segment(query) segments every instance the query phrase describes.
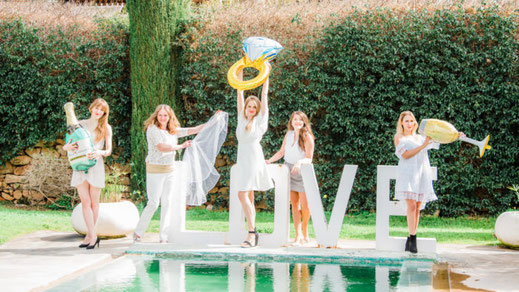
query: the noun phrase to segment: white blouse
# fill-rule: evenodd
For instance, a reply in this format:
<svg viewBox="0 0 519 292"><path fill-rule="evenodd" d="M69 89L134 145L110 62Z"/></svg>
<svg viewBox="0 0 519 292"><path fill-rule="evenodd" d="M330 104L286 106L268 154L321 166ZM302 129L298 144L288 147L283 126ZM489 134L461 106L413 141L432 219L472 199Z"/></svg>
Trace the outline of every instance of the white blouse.
<svg viewBox="0 0 519 292"><path fill-rule="evenodd" d="M164 152L159 151L157 147L158 144L166 144L174 146L178 145L178 138L180 138L188 135L188 129L178 127L176 130L176 134L171 134L166 130L160 130L156 125L152 125L147 128L146 134L148 147L148 153L145 161L149 164L164 165L170 165L174 163L176 155L176 151Z"/></svg>
<svg viewBox="0 0 519 292"><path fill-rule="evenodd" d="M412 199L423 203L421 209L425 208L425 203L432 201L437 199L433 187L433 183L431 169L427 150L432 149L439 149L439 143L432 143L409 159L404 159L402 155L407 151L417 148L424 143L426 137L419 135L403 136L396 147L395 155L399 158L395 188L395 198L398 200Z"/></svg>
<svg viewBox="0 0 519 292"><path fill-rule="evenodd" d="M291 164L295 164L300 160L305 158L305 153L301 148L299 145L298 141L294 141L295 136L294 131L289 131L287 137L285 148L284 160L288 163Z"/></svg>

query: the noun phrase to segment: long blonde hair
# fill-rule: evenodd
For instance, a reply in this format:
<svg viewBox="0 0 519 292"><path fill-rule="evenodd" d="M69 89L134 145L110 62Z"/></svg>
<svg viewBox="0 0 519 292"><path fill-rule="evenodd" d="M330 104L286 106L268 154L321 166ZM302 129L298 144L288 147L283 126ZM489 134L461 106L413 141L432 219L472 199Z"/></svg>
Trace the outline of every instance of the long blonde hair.
<svg viewBox="0 0 519 292"><path fill-rule="evenodd" d="M294 131L294 127L292 125L292 121L297 114L301 119L302 119L304 124L300 131L298 140L298 144L300 148L304 151L305 151L305 143L307 138L307 134L311 136L313 140L315 137L312 132L311 125L307 116L304 112L300 111L294 111L292 114L287 126L289 132L290 131Z"/></svg>
<svg viewBox="0 0 519 292"><path fill-rule="evenodd" d="M246 108L249 102L255 102L256 104L257 109L255 115L250 119L245 128L247 132L251 130L252 123L254 118L259 114L261 107L261 103L258 97L251 95L245 100L243 112L245 119L247 119L246 110Z"/></svg>
<svg viewBox="0 0 519 292"><path fill-rule="evenodd" d="M177 128L181 126L174 112L169 105L163 104L161 104L157 106L155 110L151 115L144 123L144 131L145 129L146 131L149 126L154 125L158 127L160 130L160 123L159 123L157 118L158 114L161 110L165 110L168 114L169 118L166 128L169 134L173 135L177 133Z"/></svg>
<svg viewBox="0 0 519 292"><path fill-rule="evenodd" d="M411 111L405 111L401 113L397 122L396 131L396 133L397 135L402 134L402 136L404 132L403 125L403 121L406 116L411 116L413 119L415 124L412 130L412 134L415 134L418 127L418 125L416 119L414 115Z"/></svg>
<svg viewBox="0 0 519 292"><path fill-rule="evenodd" d="M91 114L93 109L99 107L104 113L102 117L98 119L98 124L94 131L96 135L96 136L95 142L98 142L105 138L107 134L108 130L109 105L108 104L105 100L101 98L98 98L93 101L89 107L89 110Z"/></svg>

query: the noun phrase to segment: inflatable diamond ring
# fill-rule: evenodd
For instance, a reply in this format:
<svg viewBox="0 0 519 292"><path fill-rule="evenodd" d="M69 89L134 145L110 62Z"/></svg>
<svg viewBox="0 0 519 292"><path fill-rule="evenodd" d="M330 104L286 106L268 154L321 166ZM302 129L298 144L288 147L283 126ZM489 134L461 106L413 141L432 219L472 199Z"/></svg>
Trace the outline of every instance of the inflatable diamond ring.
<svg viewBox="0 0 519 292"><path fill-rule="evenodd" d="M265 61L259 62L250 62L245 55L244 57L232 65L228 72L227 77L230 86L236 89L241 90L249 90L258 87L264 83L268 77L270 73L270 67L266 65ZM258 70L259 72L257 76L249 80L238 80L238 73L247 67L252 67Z"/></svg>

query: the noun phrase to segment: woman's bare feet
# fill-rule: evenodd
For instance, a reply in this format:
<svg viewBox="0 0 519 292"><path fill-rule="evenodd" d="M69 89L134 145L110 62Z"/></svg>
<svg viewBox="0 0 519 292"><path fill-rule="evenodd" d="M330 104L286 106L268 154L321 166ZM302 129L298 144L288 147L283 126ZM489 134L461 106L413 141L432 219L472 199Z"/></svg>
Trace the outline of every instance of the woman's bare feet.
<svg viewBox="0 0 519 292"><path fill-rule="evenodd" d="M301 238L296 237L296 240L295 238L294 242L291 243L292 246L301 246L303 243L303 239Z"/></svg>

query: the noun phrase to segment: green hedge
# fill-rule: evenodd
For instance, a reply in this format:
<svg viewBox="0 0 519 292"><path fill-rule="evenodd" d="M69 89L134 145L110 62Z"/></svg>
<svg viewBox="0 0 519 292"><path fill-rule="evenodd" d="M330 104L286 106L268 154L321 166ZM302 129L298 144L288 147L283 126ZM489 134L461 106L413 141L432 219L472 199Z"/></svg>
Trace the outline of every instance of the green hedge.
<svg viewBox="0 0 519 292"><path fill-rule="evenodd" d="M73 28L64 29L59 27L53 29L30 26L20 20L0 21L0 146L0 161L7 161L23 148L33 146L40 140L53 141L62 136L67 126L63 106L68 101L73 101L76 107L76 115L81 119L89 117L88 106L93 99L100 97L105 98L111 107L109 122L114 127L114 146L119 147L118 152L122 153L121 160L126 161L130 156L130 140L129 136L131 104L129 86L128 24L116 20L100 22L96 31L86 33Z"/></svg>
<svg viewBox="0 0 519 292"><path fill-rule="evenodd" d="M432 164L438 166L439 179L435 186L439 200L429 205L429 211L439 210L442 216L456 216L462 214L496 214L518 203L506 186L519 182L519 82L517 19L512 16L501 16L493 8L472 13L461 11L412 12L398 15L388 11L357 12L327 27L315 42L285 48L274 62L270 95L270 127L262 142L267 158L280 147L288 118L293 110L304 110L311 118L316 136L315 168L326 208L331 209L344 164L358 164L359 168L349 206L350 211L375 210L376 166L380 164L396 165L392 141L396 120L401 111L411 109L418 118L435 118L448 120L470 137L481 139L490 134L493 148L480 160L475 146L457 142L430 152ZM41 140L53 141L65 130L65 121L62 106L68 100L75 101L79 118L88 117L86 105L96 97L106 98L113 109L110 121L115 131L114 144L121 147L122 159L129 159L131 152L129 133L132 107L130 98L128 24L115 21L100 24L98 29L89 36L70 29L42 29L27 25L20 21L0 21L0 161L6 161L18 151ZM220 34L204 31L204 23L208 18L189 23L179 42L184 49L177 88L177 113L186 127L207 120L217 108L231 113L229 135L221 153L233 164L236 158L236 139L234 135L236 122L235 93L226 82L227 69L241 56L241 40L247 36L230 26L223 40ZM225 206L229 197L212 194L209 199L217 205ZM229 186L229 167L221 167L221 186ZM272 193L258 194L257 199L273 206ZM288 40L278 39L282 44ZM260 88L252 92L259 94Z"/></svg>
<svg viewBox="0 0 519 292"><path fill-rule="evenodd" d="M349 210L376 210L376 165L396 165L398 160L394 154L393 138L397 118L401 111L412 110L418 118L435 118L449 121L470 137L481 139L490 133L493 149L480 158L476 146L458 142L442 146L439 151L430 151L432 164L438 167L438 180L434 186L440 200L429 205L430 212L439 209L442 216L455 216L463 214L497 214L512 205L517 206L514 196L505 186L519 182L519 60L519 43L515 36L517 32L517 19L511 16L501 16L494 8L469 13L447 10L398 14L388 11L355 12L346 18L327 27L316 42L303 45L299 48L285 48L274 62L271 77L270 104L270 127L262 142L267 157L276 152L281 143L291 111L302 110L311 117L316 135L315 167L325 207L331 210L344 164L357 164L359 168L350 200ZM183 70L181 74L181 98L185 103L179 114L188 125L205 121L216 108L231 112L228 141L221 152L233 162L236 158L236 140L234 133L236 124L235 93L226 81L226 71L240 56L241 40L247 37L229 27L225 40L203 31L203 25L194 28L184 35L185 52ZM295 50L310 52L309 60L298 59ZM228 185L229 171L227 167L219 170L223 176L223 184ZM225 203L226 198L215 194L210 199L218 204ZM260 194L257 199L273 203L271 194Z"/></svg>

